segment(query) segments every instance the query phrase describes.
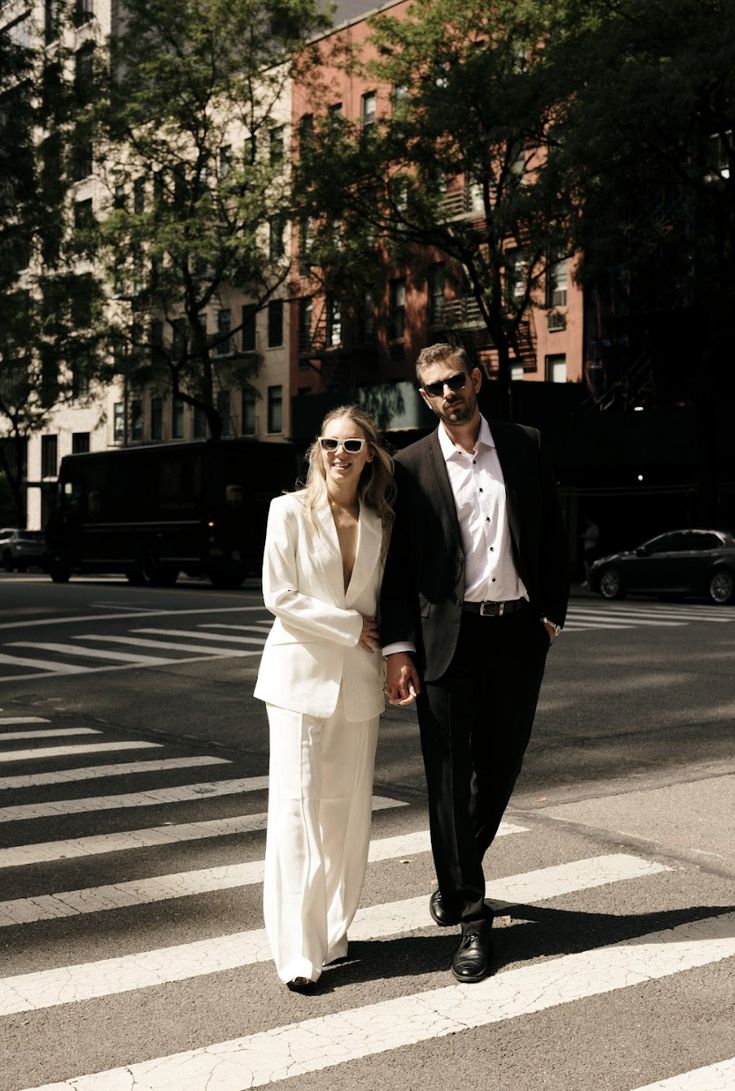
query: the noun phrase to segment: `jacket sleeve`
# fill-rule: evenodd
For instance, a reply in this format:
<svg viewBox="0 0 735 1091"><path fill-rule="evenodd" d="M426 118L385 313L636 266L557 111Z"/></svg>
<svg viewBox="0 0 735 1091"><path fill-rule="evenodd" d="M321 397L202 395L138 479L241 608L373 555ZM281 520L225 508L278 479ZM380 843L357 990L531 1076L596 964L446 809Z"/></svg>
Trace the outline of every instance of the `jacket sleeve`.
<svg viewBox="0 0 735 1091"><path fill-rule="evenodd" d="M347 647L357 646L362 629L363 619L358 611L339 607L333 603L299 591L296 553L299 542L296 513L288 510L284 504L275 501L270 505L265 542L262 581L263 596L266 608L290 627L298 629L306 642L310 639L330 642Z"/></svg>
<svg viewBox="0 0 735 1091"><path fill-rule="evenodd" d="M558 624L563 625L566 617L569 588L569 569L566 532L561 510L554 471L540 435L538 435L542 484L541 545L542 554L540 598L539 603L542 613Z"/></svg>
<svg viewBox="0 0 735 1091"><path fill-rule="evenodd" d="M395 466L395 478L398 491L395 506L395 519L387 555L380 600L380 625L381 643L384 648L395 643L410 643L415 647L419 638L417 623L417 595L415 585L415 560L412 556L411 541L411 520L407 499L407 492L410 487L407 472L397 460Z"/></svg>

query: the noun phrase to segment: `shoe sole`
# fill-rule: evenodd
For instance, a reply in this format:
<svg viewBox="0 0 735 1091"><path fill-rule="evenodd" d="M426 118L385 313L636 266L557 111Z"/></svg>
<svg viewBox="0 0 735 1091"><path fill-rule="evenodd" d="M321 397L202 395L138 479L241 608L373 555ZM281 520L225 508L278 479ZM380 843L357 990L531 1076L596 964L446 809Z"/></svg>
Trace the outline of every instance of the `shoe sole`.
<svg viewBox="0 0 735 1091"><path fill-rule="evenodd" d="M491 975L491 968L486 968L482 973L471 976L458 974L452 966L452 973L456 980L461 983L478 983Z"/></svg>

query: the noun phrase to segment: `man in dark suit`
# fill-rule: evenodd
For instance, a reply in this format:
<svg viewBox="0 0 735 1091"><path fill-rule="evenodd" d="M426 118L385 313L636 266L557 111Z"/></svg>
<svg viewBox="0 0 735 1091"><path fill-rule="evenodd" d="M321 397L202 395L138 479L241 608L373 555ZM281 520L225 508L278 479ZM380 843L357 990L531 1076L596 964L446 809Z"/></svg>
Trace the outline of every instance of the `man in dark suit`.
<svg viewBox="0 0 735 1091"><path fill-rule="evenodd" d="M440 343L422 350L416 366L421 395L440 420L437 429L396 456L397 508L381 596L381 636L387 663L386 695L396 704L416 700L428 790L432 848L439 887L430 899L430 914L439 925L461 924L463 937L451 967L457 980L477 982L491 972L491 911L484 901L483 857L495 836L518 775L530 735L548 649L564 623L568 591L567 545L553 475L536 429L482 418L476 401L483 377L458 347Z"/></svg>

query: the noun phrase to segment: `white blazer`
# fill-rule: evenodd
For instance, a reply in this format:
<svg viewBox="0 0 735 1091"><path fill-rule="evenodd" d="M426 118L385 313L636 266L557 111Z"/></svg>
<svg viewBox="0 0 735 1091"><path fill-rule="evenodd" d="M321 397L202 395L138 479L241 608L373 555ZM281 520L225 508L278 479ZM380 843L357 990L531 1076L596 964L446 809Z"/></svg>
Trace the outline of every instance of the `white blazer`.
<svg viewBox="0 0 735 1091"><path fill-rule="evenodd" d="M376 616L382 573L382 523L376 512L360 505L356 558L350 582L345 593L341 552L332 513L326 497L309 512L297 493L276 497L270 504L263 563L263 594L266 608L276 616L263 652L254 697L273 705L317 718L328 718L335 710L341 686L345 719L352 721L368 720L384 710L383 663L380 649L371 653L358 645L363 615Z"/></svg>

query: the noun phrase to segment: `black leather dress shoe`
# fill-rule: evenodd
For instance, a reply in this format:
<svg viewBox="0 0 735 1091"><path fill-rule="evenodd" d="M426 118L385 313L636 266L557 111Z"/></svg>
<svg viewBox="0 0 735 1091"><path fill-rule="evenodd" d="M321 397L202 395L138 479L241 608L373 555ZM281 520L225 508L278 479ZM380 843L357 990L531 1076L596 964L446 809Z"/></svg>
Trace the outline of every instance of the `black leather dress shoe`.
<svg viewBox="0 0 735 1091"><path fill-rule="evenodd" d="M492 955L491 921L481 921L476 924L464 926L461 942L453 960L451 969L456 979L464 983L474 983L482 980L489 975Z"/></svg>
<svg viewBox="0 0 735 1091"><path fill-rule="evenodd" d="M444 904L440 891L437 889L431 894L429 905L430 914L433 919L439 926L443 927L455 925L459 923L460 919L459 915L454 915L449 912Z"/></svg>
<svg viewBox="0 0 735 1091"><path fill-rule="evenodd" d="M304 977L297 977L285 983L290 991L305 995L309 995L315 991L317 983Z"/></svg>

